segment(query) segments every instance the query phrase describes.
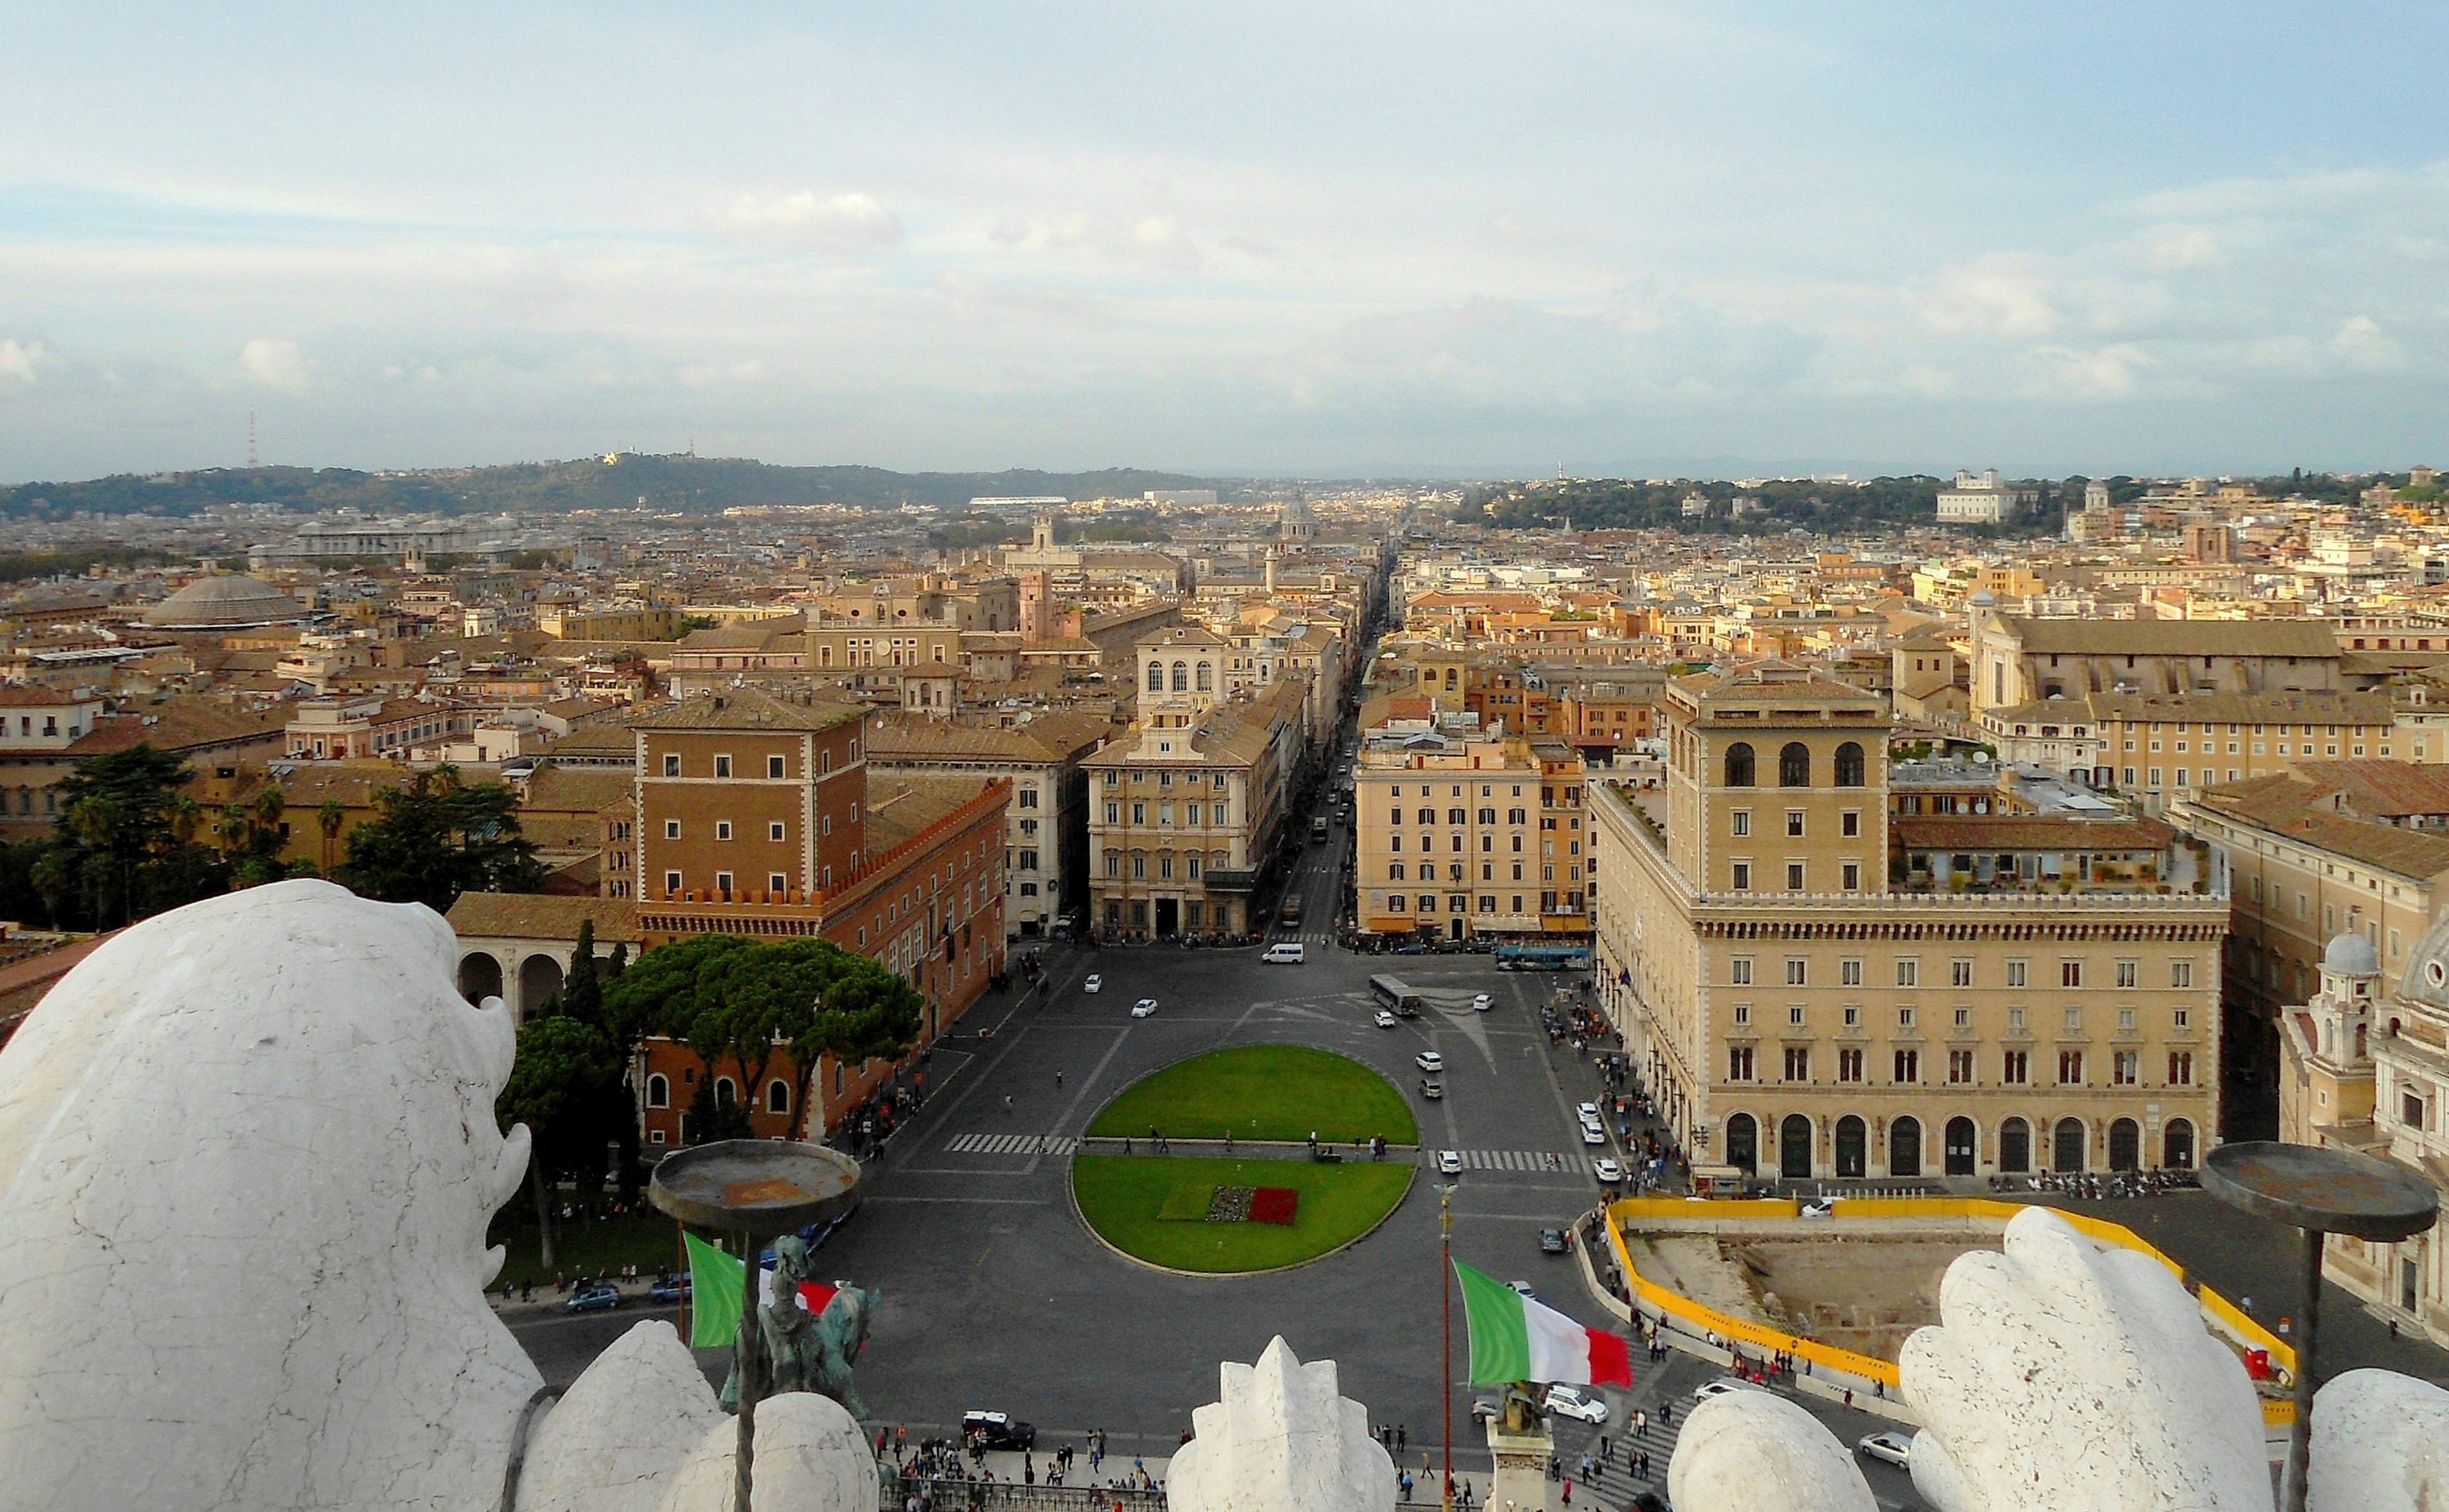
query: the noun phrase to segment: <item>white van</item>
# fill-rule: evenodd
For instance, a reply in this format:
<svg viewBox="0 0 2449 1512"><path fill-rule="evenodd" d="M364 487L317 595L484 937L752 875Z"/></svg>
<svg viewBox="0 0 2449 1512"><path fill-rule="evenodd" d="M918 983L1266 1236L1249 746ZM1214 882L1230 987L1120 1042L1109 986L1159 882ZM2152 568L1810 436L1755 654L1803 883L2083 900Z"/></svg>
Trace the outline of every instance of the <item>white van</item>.
<svg viewBox="0 0 2449 1512"><path fill-rule="evenodd" d="M1303 963L1305 959L1303 943L1296 941L1280 941L1267 947L1262 958L1264 963Z"/></svg>

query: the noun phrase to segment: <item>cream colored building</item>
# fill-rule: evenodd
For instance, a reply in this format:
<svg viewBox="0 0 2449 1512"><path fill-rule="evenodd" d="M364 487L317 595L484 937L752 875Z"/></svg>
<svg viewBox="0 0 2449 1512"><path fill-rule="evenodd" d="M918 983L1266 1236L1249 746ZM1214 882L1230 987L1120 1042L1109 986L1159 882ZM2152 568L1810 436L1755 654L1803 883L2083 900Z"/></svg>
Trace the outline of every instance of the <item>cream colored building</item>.
<svg viewBox="0 0 2449 1512"><path fill-rule="evenodd" d="M1455 940L1472 938L1588 940L1591 926L1586 904L1589 868L1584 761L1567 743L1521 736L1382 727L1367 732L1355 765L1356 917L1359 930L1381 935L1434 931Z"/></svg>
<svg viewBox="0 0 2449 1512"><path fill-rule="evenodd" d="M1662 710L1668 751L1665 789L1653 797L1604 783L1591 788L1600 989L1638 1069L1690 1158L1794 1179L1977 1177L1997 1173L2193 1167L2218 1130L2219 965L2229 908L2192 851L2153 822L2024 814L1933 816L1891 823L1886 757L1891 717L1884 700L1792 664L1766 662L1669 682Z"/></svg>
<svg viewBox="0 0 2449 1512"><path fill-rule="evenodd" d="M2449 918L2417 941L2393 988L2367 936L2343 933L2325 948L2316 996L2284 1014L2281 1137L2290 1142L2343 1147L2401 1163L2436 1187L2449 1192ZM2449 1220L2409 1240L2385 1245L2333 1234L2326 1240L2324 1275L2402 1327L2449 1344Z"/></svg>

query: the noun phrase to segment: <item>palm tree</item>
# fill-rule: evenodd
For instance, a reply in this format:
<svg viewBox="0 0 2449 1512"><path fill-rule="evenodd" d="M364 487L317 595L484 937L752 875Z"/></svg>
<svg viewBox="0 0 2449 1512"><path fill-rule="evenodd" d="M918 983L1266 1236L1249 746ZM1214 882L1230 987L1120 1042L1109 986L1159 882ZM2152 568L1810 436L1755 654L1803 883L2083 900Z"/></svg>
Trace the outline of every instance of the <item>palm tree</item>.
<svg viewBox="0 0 2449 1512"><path fill-rule="evenodd" d="M252 807L249 823L249 850L256 855L276 860L283 847L280 834L281 819L286 807L285 793L277 785L267 785L258 796Z"/></svg>
<svg viewBox="0 0 2449 1512"><path fill-rule="evenodd" d="M347 815L345 807L335 798L326 798L317 810L317 821L322 841L322 869L327 876L333 868L333 847L346 823Z"/></svg>

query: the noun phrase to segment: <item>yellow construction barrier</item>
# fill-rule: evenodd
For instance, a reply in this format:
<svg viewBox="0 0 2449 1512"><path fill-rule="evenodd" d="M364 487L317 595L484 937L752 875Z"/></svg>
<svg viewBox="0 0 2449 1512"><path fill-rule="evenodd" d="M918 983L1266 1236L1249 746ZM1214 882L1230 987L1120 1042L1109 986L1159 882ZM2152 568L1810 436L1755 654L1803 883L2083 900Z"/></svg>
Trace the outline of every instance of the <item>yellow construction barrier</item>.
<svg viewBox="0 0 2449 1512"><path fill-rule="evenodd" d="M1899 1385L1897 1367L1892 1364L1727 1315L1639 1276L1623 1237L1626 1223L1799 1218L1801 1203L1788 1200L1707 1200L1647 1197L1624 1199L1607 1205L1608 1234L1621 1270L1637 1301L1724 1339L1750 1345L1764 1352L1780 1352L1895 1386ZM1834 1219L1960 1219L2009 1222L2028 1205L1974 1198L1835 1199L1831 1215ZM2220 1330L2267 1352L2272 1367L2292 1376L2296 1363L2293 1348L2208 1286L2191 1285L2204 1312ZM2149 1255L2186 1283L2184 1267L2125 1227L2081 1214L2053 1208L2070 1225L2095 1241ZM2263 1406L2266 1425L2293 1424L2293 1402L2265 1397Z"/></svg>

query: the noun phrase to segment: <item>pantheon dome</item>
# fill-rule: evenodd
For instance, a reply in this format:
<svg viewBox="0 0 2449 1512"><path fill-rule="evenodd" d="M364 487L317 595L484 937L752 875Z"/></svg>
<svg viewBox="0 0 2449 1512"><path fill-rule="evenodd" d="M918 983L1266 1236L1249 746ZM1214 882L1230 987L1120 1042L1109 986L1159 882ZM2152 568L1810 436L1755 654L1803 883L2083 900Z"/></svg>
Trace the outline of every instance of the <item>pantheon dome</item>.
<svg viewBox="0 0 2449 1512"><path fill-rule="evenodd" d="M251 628L303 619L310 611L296 600L256 578L235 573L213 573L191 582L147 611L143 623L154 628L197 630Z"/></svg>

